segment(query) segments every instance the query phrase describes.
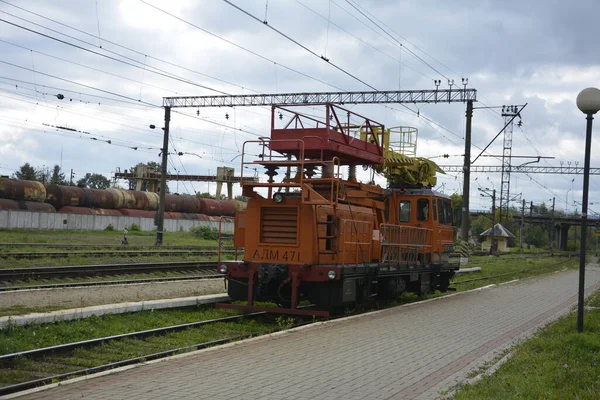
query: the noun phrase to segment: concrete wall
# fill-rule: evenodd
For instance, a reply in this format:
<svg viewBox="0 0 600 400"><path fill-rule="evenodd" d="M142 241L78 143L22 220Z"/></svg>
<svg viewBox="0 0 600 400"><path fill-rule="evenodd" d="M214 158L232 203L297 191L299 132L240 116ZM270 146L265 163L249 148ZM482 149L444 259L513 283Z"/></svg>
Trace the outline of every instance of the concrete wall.
<svg viewBox="0 0 600 400"><path fill-rule="evenodd" d="M496 242L496 247L495 251L500 252L509 252L508 244L507 239L506 237L501 237L497 236L499 237L494 237L494 241ZM486 236L485 240L486 241L482 242L481 247L482 251L488 251L490 250L491 242L491 236Z"/></svg>
<svg viewBox="0 0 600 400"><path fill-rule="evenodd" d="M122 230L129 227L133 224L138 225L142 231L151 231L156 229L153 218L125 216L87 215L64 213L49 213L29 211L13 210L0 210L0 228L5 229L30 229L53 230L103 230L110 224L117 230ZM212 221L165 219L164 224L165 231L174 232L182 230L187 231L194 227L201 226L210 226L218 229L218 222ZM233 232L233 222L222 222L222 232L229 233Z"/></svg>

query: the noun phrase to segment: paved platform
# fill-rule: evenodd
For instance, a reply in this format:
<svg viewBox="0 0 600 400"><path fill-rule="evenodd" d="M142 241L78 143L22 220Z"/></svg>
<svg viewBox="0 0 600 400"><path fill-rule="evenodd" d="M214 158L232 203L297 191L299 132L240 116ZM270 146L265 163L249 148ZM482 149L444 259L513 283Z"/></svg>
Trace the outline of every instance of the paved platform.
<svg viewBox="0 0 600 400"><path fill-rule="evenodd" d="M498 286L340 320L317 324L291 331L183 355L106 375L83 380L24 395L21 399L320 399L438 399L442 393L465 379L472 370L493 359L517 341L524 339L540 327L569 311L576 302L577 290L577 271L566 271ZM587 267L586 284L588 293L600 287L600 268L594 264Z"/></svg>

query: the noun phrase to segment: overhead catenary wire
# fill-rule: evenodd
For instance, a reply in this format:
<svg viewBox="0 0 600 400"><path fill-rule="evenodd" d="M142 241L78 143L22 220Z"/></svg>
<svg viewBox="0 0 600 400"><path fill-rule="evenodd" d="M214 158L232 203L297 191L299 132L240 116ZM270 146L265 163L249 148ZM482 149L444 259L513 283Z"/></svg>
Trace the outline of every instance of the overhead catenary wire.
<svg viewBox="0 0 600 400"><path fill-rule="evenodd" d="M180 17L166 11L144 0L138 0L143 3L171 17L191 26L238 48L253 55L273 64L278 65L283 68L290 71L338 90L344 91L343 89L317 78L281 63L260 54L235 43L188 21Z"/></svg>
<svg viewBox="0 0 600 400"><path fill-rule="evenodd" d="M212 79L247 90L257 93L261 93L259 91L218 78L165 60L151 56L137 50L103 38L102 40L115 46L122 48L140 55L144 57L144 63L132 58L105 48L99 47L102 50L123 58L135 63L142 64L136 67L146 70L149 67L146 62L148 58L203 76ZM7 12L0 9L1 12L31 24L80 42L90 46L96 47L94 44L64 33ZM4 0L0 1L44 19L92 37L100 39L99 37L90 33L55 20L10 3ZM159 68L150 66L152 68L169 75L167 77L198 86L195 83L186 79ZM244 112L253 113L252 111L244 110ZM100 72L108 73L107 71L99 70ZM64 61L71 62L73 61L63 59ZM163 88L157 87L163 90L168 90ZM259 115L265 114L255 113ZM51 57L55 56L47 55Z"/></svg>
<svg viewBox="0 0 600 400"><path fill-rule="evenodd" d="M38 31L11 22L1 18L0 21L41 36L93 54L137 68L144 70L144 67L139 65L110 56L78 45ZM148 69L148 71L158 75L183 82L192 85L209 90L225 95L228 95L229 93L203 85L169 74L153 69Z"/></svg>
<svg viewBox="0 0 600 400"><path fill-rule="evenodd" d="M384 23L363 7L350 0L345 0L348 4L366 18L394 41L399 44L402 48L436 72L448 80L451 79L432 66L412 51L405 46L388 32L390 31L394 32L398 36L426 55L434 60L458 76L462 76L450 68L421 49L401 36L398 32ZM383 27L387 28L388 30L383 29ZM374 18L377 22L373 21ZM373 19L369 18L373 16Z"/></svg>
<svg viewBox="0 0 600 400"><path fill-rule="evenodd" d="M403 66L410 69L428 79L434 80L433 78L424 74L421 72L402 62L401 59L395 57L376 47L365 40L353 34L338 24L337 24L330 19L322 15L316 11L300 1L296 0L297 3L314 14L325 20L329 23L342 31L358 40L362 43L370 47L376 51L384 55L394 61L399 63Z"/></svg>
<svg viewBox="0 0 600 400"><path fill-rule="evenodd" d="M141 134L145 136L155 136L148 133L147 128L143 129L135 126L125 125L121 122L116 122L108 120L105 118L100 118L96 116L71 110L58 105L54 106L46 103L41 104L38 102L32 102L9 96L0 95L0 97L5 97L14 100L21 101L26 103L48 108L51 109L61 108L63 112L74 114L101 121L115 124L120 126L124 126L142 131L141 133L135 132L129 132L133 134ZM202 146L211 147L221 149L221 146L217 146L207 143L205 143L182 137L177 137L178 139L198 144ZM2 91L14 94L35 100L35 98L22 94L0 89ZM232 149L228 149L232 152L229 154L238 154L238 152ZM211 156L206 156L209 158L215 158ZM220 159L215 159L216 161L220 161Z"/></svg>
<svg viewBox="0 0 600 400"><path fill-rule="evenodd" d="M325 57L319 55L309 48L292 38L288 35L268 24L262 24L295 44L308 52L314 56L326 62L338 70L368 87L372 89L377 91L377 89L363 80L354 75L331 61ZM258 22L262 22L260 19L249 12L233 3L228 0L221 0L238 10L250 17Z"/></svg>
<svg viewBox="0 0 600 400"><path fill-rule="evenodd" d="M133 149L131 146L117 143L113 143L113 140L109 139L99 139L94 136L89 136L81 134L78 132L71 132L63 130L59 128L51 129L46 129L30 125L25 122L27 121L18 121L12 120L6 117L0 116L0 120L4 120L10 125L18 127L26 127L30 131L35 131L39 132L44 133L56 134L60 136L73 138L78 137L79 139L90 140L124 148L130 149L141 152L153 154L155 151L150 151L147 148L143 149Z"/></svg>
<svg viewBox="0 0 600 400"><path fill-rule="evenodd" d="M1 39L0 38L0 42L1 42L23 49L52 58L58 60L71 64L75 65L98 72L99 72L122 79L137 83L143 84L147 86L162 90L169 93L178 94L178 92L162 87L151 84L121 75L110 72L97 68L85 65L74 61L59 57L23 46Z"/></svg>
<svg viewBox="0 0 600 400"><path fill-rule="evenodd" d="M163 59L152 56L113 41L107 40L106 38L102 38L103 42L111 44L120 48L128 50L135 53L166 64L190 72L227 84L243 89L259 93L255 90L206 74ZM5 0L0 0L2 2L23 11L52 22L75 31L100 40L100 37L56 20L11 3ZM82 40L51 29L14 15L6 13L10 15L33 24L63 35L72 39L80 41L87 44L94 45Z"/></svg>
<svg viewBox="0 0 600 400"><path fill-rule="evenodd" d="M7 80L24 84L29 84L33 86L38 87L46 88L56 90L61 93L72 93L84 96L113 101L118 103L122 103L127 104L133 106L133 105L140 106L134 109L148 109L148 104L140 104L129 101L122 100L99 95L86 93L84 92L71 90L69 89L56 87L43 84L35 84L35 83L18 79L4 76L0 76L0 80L1 79ZM18 84L10 84L13 86L23 88L23 86L18 86ZM100 104L100 102L93 101L96 104ZM52 95L55 96L60 93L56 93ZM101 103L104 105L110 105L105 103ZM124 105L119 104L120 108ZM70 97L69 95L64 97ZM37 90L35 89L29 89L32 90Z"/></svg>
<svg viewBox="0 0 600 400"><path fill-rule="evenodd" d="M163 108L159 105L154 104L141 100L137 100L134 98L114 92L98 88L88 85L80 83L64 78L59 77L55 75L50 74L41 72L37 72L37 73L56 79L80 86L90 89L95 90L121 98L129 100L135 103L142 104L152 107L157 108ZM187 115L189 117L206 121L210 123L231 128L231 126L214 121L209 120L205 118L195 117L181 112L173 111L183 115ZM29 68L14 64L6 61L0 60L0 62L14 67L30 71L33 71ZM245 130L241 128L232 128L241 131L246 132L255 136L261 136L259 134Z"/></svg>

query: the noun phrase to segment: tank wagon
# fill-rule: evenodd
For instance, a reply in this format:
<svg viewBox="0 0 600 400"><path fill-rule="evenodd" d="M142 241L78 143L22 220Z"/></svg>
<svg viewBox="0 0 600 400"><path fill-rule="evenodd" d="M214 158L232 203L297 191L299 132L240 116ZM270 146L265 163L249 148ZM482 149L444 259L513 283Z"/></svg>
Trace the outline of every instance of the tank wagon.
<svg viewBox="0 0 600 400"><path fill-rule="evenodd" d="M124 215L150 217L154 217L159 205L159 197L157 193L110 188L106 190L52 184L45 187L41 182L4 178L0 178L0 209L15 210L25 210L45 212L61 212L91 215L106 215L117 216ZM234 216L236 210L243 210L246 206L245 202L233 200L219 200L200 198L193 195L185 195L165 194L165 218L174 219L210 220L207 217Z"/></svg>
<svg viewBox="0 0 600 400"><path fill-rule="evenodd" d="M244 248L243 259L219 263L218 270L226 275L229 296L234 300L243 301L248 305L222 304L218 307L257 311L261 310L301 314L326 315L362 304L372 297L392 299L404 292L425 293L437 290L446 291L459 264L448 262L454 239L453 206L449 197L431 190L436 183L435 172L440 169L431 161L402 154L402 146L394 147L389 137L395 132L376 122L331 104L326 104L323 121L288 109L290 120L281 129L275 126L281 111L275 105L272 109L271 137L257 142L246 142L243 147L242 170L263 167L268 178L267 182L259 183L241 180L243 195L249 198L246 210L236 211L234 241L236 247ZM380 173L386 177L388 183L385 189L373 183L362 183L357 179L356 170L357 165L371 167L371 174ZM305 299L315 305L315 309L299 309L298 304ZM277 303L279 307L258 307L256 301ZM248 154L258 154L258 160L247 161Z"/></svg>

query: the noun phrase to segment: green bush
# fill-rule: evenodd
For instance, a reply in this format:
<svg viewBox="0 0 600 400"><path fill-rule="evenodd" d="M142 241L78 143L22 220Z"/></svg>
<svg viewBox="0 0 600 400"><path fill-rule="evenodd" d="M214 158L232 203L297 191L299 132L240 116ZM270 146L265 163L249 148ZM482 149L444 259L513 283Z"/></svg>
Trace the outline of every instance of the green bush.
<svg viewBox="0 0 600 400"><path fill-rule="evenodd" d="M112 224L108 224L104 230L107 231L114 231L115 229L113 225Z"/></svg>
<svg viewBox="0 0 600 400"><path fill-rule="evenodd" d="M134 223L132 223L130 229L128 230L133 231L137 231L135 232L141 231L140 226Z"/></svg>
<svg viewBox="0 0 600 400"><path fill-rule="evenodd" d="M218 230L215 228L210 227L206 226L199 226L191 229L190 232L196 237L201 238L199 239L213 240L217 240L218 238Z"/></svg>

